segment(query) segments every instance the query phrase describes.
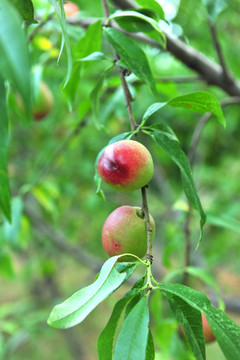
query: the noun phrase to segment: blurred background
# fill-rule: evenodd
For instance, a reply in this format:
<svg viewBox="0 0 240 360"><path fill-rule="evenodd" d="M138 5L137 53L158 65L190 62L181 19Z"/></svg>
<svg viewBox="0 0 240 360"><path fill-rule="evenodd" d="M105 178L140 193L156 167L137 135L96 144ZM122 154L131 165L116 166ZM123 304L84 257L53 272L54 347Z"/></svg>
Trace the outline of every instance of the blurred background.
<svg viewBox="0 0 240 360"><path fill-rule="evenodd" d="M41 121L34 121L27 127L22 125L21 119L23 115L18 107L14 92L9 95L10 134L9 157L9 171L12 200L13 221L11 226L1 215L0 220L0 277L1 281L0 302L0 358L13 360L32 359L36 360L49 359L53 360L72 359L97 360L97 338L107 322L115 303L132 286L130 280L88 316L83 323L69 330L58 330L50 328L46 321L54 305L63 301L79 289L92 283L103 262L109 258L102 248L101 233L103 223L112 210L122 205L141 206L141 194L137 191L129 194L116 192L103 185L106 198L105 202L97 196L94 180L94 165L97 155L111 138L130 129L128 117L118 71L115 67L106 74L99 95L99 104L93 111L90 95L103 73L110 64L106 61L94 61L83 64L71 88L62 89L67 69L67 58L64 50L58 65L57 60L61 43L61 28L51 6L48 1L34 0L35 17L40 24L26 24L34 79L42 79L48 86L53 94L54 106L50 114ZM207 294L216 306L219 302L219 297L225 301L226 311L233 320L240 324L240 200L240 164L239 160L240 106L236 104L222 108L228 125L225 129L213 118L206 122L196 150L193 173L203 207L209 217L204 229L204 237L198 251L194 253L199 235L199 214L191 210L189 226L191 242L191 265L197 270L188 276L189 286ZM179 169L149 138L142 136L138 139L149 148L154 160L155 173L148 190L149 209L156 222L156 235L153 248L154 260L153 272L157 281L181 282L185 263L186 233L186 219L190 210L183 192ZM167 101L177 96L201 90L212 92L220 101L230 97L217 86L211 86L168 52L141 44L148 58L162 101ZM208 56L214 62L218 61L212 41L205 7L203 3L192 0L160 1L170 25L162 24L165 31ZM151 299L151 323L156 349L156 359L193 359L186 345L178 335L178 327L166 302L156 293ZM239 55L239 2L234 0L219 15L217 22L218 35L227 66L236 78L240 77ZM171 126L180 140L182 148L188 153L202 115L182 109L165 107L160 114ZM73 53L86 34L84 19L104 17L100 0L75 1L80 11L67 18L69 24L67 28ZM133 110L136 121L140 121L145 111L155 100L147 85L130 75L127 79L134 98ZM225 359L216 343L207 346L207 359ZM112 60L112 50L103 38L99 48ZM114 10L115 4L109 1L110 10ZM79 52L78 58L90 55ZM45 25L36 31L43 20ZM141 275L136 272L133 279Z"/></svg>

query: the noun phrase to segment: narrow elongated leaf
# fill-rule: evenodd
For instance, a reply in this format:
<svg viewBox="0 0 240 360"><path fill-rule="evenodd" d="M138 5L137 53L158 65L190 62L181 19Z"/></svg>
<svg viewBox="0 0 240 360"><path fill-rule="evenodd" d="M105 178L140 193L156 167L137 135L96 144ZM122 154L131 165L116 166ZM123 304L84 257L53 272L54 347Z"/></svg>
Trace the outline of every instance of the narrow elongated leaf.
<svg viewBox="0 0 240 360"><path fill-rule="evenodd" d="M80 71L84 65L84 62L79 60L87 57L96 52L100 51L101 45L101 39L102 27L101 22L102 21L98 20L89 26L87 30L85 35L81 38L79 40L76 44L72 49L73 57L75 61L74 62L72 72L69 81L64 90L68 97L71 102L73 102L76 96L78 87L80 83Z"/></svg>
<svg viewBox="0 0 240 360"><path fill-rule="evenodd" d="M164 277L163 282L169 282L175 278L177 276L186 272L192 276L193 276L199 279L204 283L210 286L215 292L218 299L220 309L224 309L224 303L221 297L220 298L220 293L219 289L215 280L212 276L207 270L203 268L194 267L188 266L190 267L187 267L171 271Z"/></svg>
<svg viewBox="0 0 240 360"><path fill-rule="evenodd" d="M142 122L140 126L144 125L150 116L157 113L160 110L167 105L177 107L185 108L192 111L199 113L211 113L216 116L220 123L224 126L226 126L225 119L220 105L218 101L214 95L208 92L201 91L199 92L191 93L183 96L179 96L167 102L163 103L155 103L150 106L146 111L143 117Z"/></svg>
<svg viewBox="0 0 240 360"><path fill-rule="evenodd" d="M137 43L119 31L115 29L109 27L104 29L104 33L106 37L109 42L113 47L121 58L121 62L123 62L127 69L131 71L138 77L142 79L147 83L148 83L152 91L157 98L158 95L152 73L150 68L145 54L141 48L137 44Z"/></svg>
<svg viewBox="0 0 240 360"><path fill-rule="evenodd" d="M216 226L231 230L235 232L240 233L240 221L228 215L229 214L219 213L207 212L208 223L209 223Z"/></svg>
<svg viewBox="0 0 240 360"><path fill-rule="evenodd" d="M170 298L174 301L178 301L177 298L181 299L187 303L192 307L202 313L204 313L217 340L227 360L237 359L240 353L240 327L222 311L212 306L207 296L197 291L180 284L164 284L160 286L160 291L168 298Z"/></svg>
<svg viewBox="0 0 240 360"><path fill-rule="evenodd" d="M33 4L31 0L10 0L11 3L16 7L20 14L23 20L27 21L31 23L37 23L37 22L34 18L34 9Z"/></svg>
<svg viewBox="0 0 240 360"><path fill-rule="evenodd" d="M122 359L131 360L145 360L146 351L148 338L148 330L149 314L147 297L145 296L138 302L129 314L124 321L117 340L116 345L113 356L113 360L124 360Z"/></svg>
<svg viewBox="0 0 240 360"><path fill-rule="evenodd" d="M6 97L4 84L2 79L0 76L0 135L0 192L0 205L1 209L9 222L11 221L11 215L10 194L7 164L7 159L8 137L8 120L6 106Z"/></svg>
<svg viewBox="0 0 240 360"><path fill-rule="evenodd" d="M0 75L5 79L9 80L14 86L22 97L26 111L26 116L25 120L31 120L31 102L30 67L30 63L28 50L26 36L22 26L22 21L17 11L7 0L1 0L0 13Z"/></svg>
<svg viewBox="0 0 240 360"><path fill-rule="evenodd" d="M48 320L48 324L53 327L60 328L69 328L83 321L90 312L101 302L111 295L129 276L129 266L126 271L120 273L115 266L118 256L113 256L104 263L97 279L94 283L80 290L74 294L68 299L62 303L54 307ZM131 266L132 272L133 272L136 266L134 262Z"/></svg>
<svg viewBox="0 0 240 360"><path fill-rule="evenodd" d="M183 329L192 350L197 360L206 360L205 346L205 342L203 333L202 324L201 313L197 310L187 304L185 301L178 297L171 294L171 296L167 297L172 310L177 320Z"/></svg>
<svg viewBox="0 0 240 360"><path fill-rule="evenodd" d="M3 226L3 233L4 237L8 240L9 244L13 246L16 245L16 240L19 233L20 227L21 219L23 204L22 199L19 197L14 197L12 203L12 223L10 224L6 221L4 221Z"/></svg>
<svg viewBox="0 0 240 360"><path fill-rule="evenodd" d="M96 51L87 56L79 59L76 61L81 61L85 62L90 61L95 61L108 60L104 54L105 53L103 53L99 51Z"/></svg>
<svg viewBox="0 0 240 360"><path fill-rule="evenodd" d="M147 345L146 351L146 355L145 360L154 360L155 358L155 350L154 345L153 336L150 329L149 329Z"/></svg>
<svg viewBox="0 0 240 360"><path fill-rule="evenodd" d="M199 246L201 240L203 235L203 227L206 221L206 216L203 210L193 178L191 168L188 159L186 155L181 148L178 141L174 140L172 135L173 131L169 132L168 127L162 125L163 131L159 131L145 132L152 137L155 142L175 163L179 168L181 173L184 191L191 205L199 212L200 216L200 234L199 241L197 246Z"/></svg>
<svg viewBox="0 0 240 360"><path fill-rule="evenodd" d="M59 0L61 10L60 12L59 5L56 0L50 0L51 3L54 8L58 18L62 31L62 43L61 50L59 55L59 59L60 58L64 44L66 46L66 50L68 62L67 74L66 77L63 87L65 87L69 81L71 74L73 66L73 62L72 57L70 44L68 35L67 30L66 18L64 9L63 4L63 0Z"/></svg>
<svg viewBox="0 0 240 360"><path fill-rule="evenodd" d="M222 311L216 308L212 307L205 313L208 322L225 356L227 360L238 359L240 352L240 327Z"/></svg>
<svg viewBox="0 0 240 360"><path fill-rule="evenodd" d="M98 339L98 344L97 344L99 360L112 360L113 349L116 332L118 323L123 312L130 301L134 298L136 294L143 285L146 277L142 277L134 286L123 298L118 301L114 307L113 311L109 320L106 326L100 335Z"/></svg>
<svg viewBox="0 0 240 360"><path fill-rule="evenodd" d="M109 20L113 19L116 20L119 18L125 18L130 20L132 18L136 18L144 21L150 25L151 25L153 29L157 31L160 36L160 42L163 47L165 47L165 41L166 41L164 33L162 32L158 22L150 17L149 17L145 15L140 12L136 11L126 10L128 11L118 11L112 14L109 18Z"/></svg>

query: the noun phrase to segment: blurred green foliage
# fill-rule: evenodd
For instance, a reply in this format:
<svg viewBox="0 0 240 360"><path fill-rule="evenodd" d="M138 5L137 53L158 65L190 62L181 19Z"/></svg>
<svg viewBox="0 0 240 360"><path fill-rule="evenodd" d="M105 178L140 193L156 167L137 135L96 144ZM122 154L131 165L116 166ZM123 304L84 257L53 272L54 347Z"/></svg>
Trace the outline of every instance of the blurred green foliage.
<svg viewBox="0 0 240 360"><path fill-rule="evenodd" d="M94 263L102 264L107 258L101 243L101 231L103 223L111 211L122 205L142 206L140 194L136 192L130 194L118 193L104 186L106 202L95 195L94 163L98 153L112 137L130 130L128 117L117 66L106 73L98 93L99 101L98 118L94 117L91 101L91 94L104 71L109 67L109 60L82 62L75 74L73 96L63 87L67 71L67 58L65 49L57 65L62 38L61 29L52 8L47 0L34 0L34 17L39 23L49 17L46 23L29 43L33 79L42 78L49 86L55 98L55 107L46 119L23 127L22 116L17 107L15 98L16 88L8 93L8 108L10 123L10 138L8 164L12 202L12 225L4 217L0 216L0 270L1 282L0 305L0 359L20 360L25 359L76 359L91 360L96 359L96 346L97 338L108 319L114 304L130 285L125 285L88 317L87 321L73 330L67 330L64 334L48 327L46 320L53 305L94 280L96 273ZM239 231L240 227L240 164L238 160L240 127L239 118L239 105L230 105L223 108L227 124L225 129L212 117L204 128L197 149L193 172L203 207L209 217L204 232L204 237L198 252L191 255L191 260L195 265L206 268L214 277L222 295L240 297ZM184 222L188 205L184 196L178 168L171 161L148 137L142 135L138 138L148 147L153 156L155 167L155 175L149 186L148 197L149 207L156 223L156 236L153 248L156 280L161 281L165 274L184 267L185 240L184 235ZM174 77L196 77L195 73L167 52L141 44L149 62L162 103L177 96L198 91L208 91L215 95L219 101L227 97L223 90L207 84L202 80L185 82L174 81ZM163 27L206 55L214 61L218 61L209 30L206 9L203 3L192 0L182 0L177 8L175 1L168 1L173 7L167 18L171 22ZM177 335L177 325L165 303L155 294L151 301L152 311L160 315L151 319L157 352L156 359L170 359L169 348L174 359L189 359L193 358ZM219 15L216 22L219 38L228 67L236 77L240 77L239 56L239 2L235 0ZM165 107L160 115L173 128L180 140L182 149L187 153L196 127L202 116L184 109ZM101 0L76 1L81 11L75 19L70 19L67 28L72 54L76 58L78 45L84 44L86 29L78 24L77 20L103 17ZM132 73L127 79L134 99L132 104L135 119L138 123L146 110L155 100L149 86L138 81ZM196 246L199 232L198 213L191 212L191 232L192 250ZM224 359L216 343L207 347L207 359ZM113 52L106 40L102 39L102 45L98 48L112 61ZM82 263L66 248L74 245L86 260ZM191 277L191 287L207 291L204 283ZM26 23L26 31L29 37L39 25ZM64 238L66 245L64 250L56 240ZM78 57L88 56L92 51L85 50ZM77 126L84 121L77 134L73 133ZM83 351L79 358L76 354L76 350ZM110 10L116 7L109 1ZM172 82L165 80L173 76Z"/></svg>

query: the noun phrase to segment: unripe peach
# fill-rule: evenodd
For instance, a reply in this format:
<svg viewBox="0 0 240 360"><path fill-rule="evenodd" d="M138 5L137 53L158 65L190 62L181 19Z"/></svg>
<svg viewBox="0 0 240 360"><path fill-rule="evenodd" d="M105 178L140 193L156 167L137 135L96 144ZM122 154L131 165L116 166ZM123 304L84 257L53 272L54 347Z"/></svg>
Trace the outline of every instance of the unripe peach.
<svg viewBox="0 0 240 360"><path fill-rule="evenodd" d="M106 146L97 164L97 169L100 176L108 185L117 190L124 191L131 191L139 189L147 184L151 180L154 171L152 158L150 153L146 147L137 141L129 140L122 140Z"/></svg>
<svg viewBox="0 0 240 360"><path fill-rule="evenodd" d="M34 119L36 120L40 120L47 116L53 108L54 102L52 93L46 83L42 82L41 81L38 94L35 104L34 102L33 111Z"/></svg>
<svg viewBox="0 0 240 360"><path fill-rule="evenodd" d="M147 248L147 233L146 224L140 207L122 206L112 212L105 221L102 231L102 241L105 251L111 256L127 253L133 254L141 258L146 254ZM150 214L151 240L153 240L155 232L155 222ZM136 259L129 256L121 257L119 261L136 261Z"/></svg>
<svg viewBox="0 0 240 360"><path fill-rule="evenodd" d="M80 10L77 4L74 3L69 1L70 2L68 2L64 4L64 8L66 16L76 16L74 15L78 14L79 10Z"/></svg>
<svg viewBox="0 0 240 360"><path fill-rule="evenodd" d="M214 335L207 320L205 315L203 313L201 314L202 318L202 322L203 332L205 340L206 343L210 343L216 340ZM185 335L184 331L181 326L179 327L182 334Z"/></svg>
<svg viewBox="0 0 240 360"><path fill-rule="evenodd" d="M33 114L34 119L37 121L41 120L49 114L53 108L54 102L53 96L51 91L45 82L40 82L39 87L38 93L36 98L33 102L32 108ZM22 99L19 94L17 94L16 99L17 104L20 110L24 115L25 111L24 105Z"/></svg>
<svg viewBox="0 0 240 360"><path fill-rule="evenodd" d="M207 320L205 315L203 313L202 315L202 319L203 331L206 344L207 343L208 343L212 342L216 340L214 335Z"/></svg>

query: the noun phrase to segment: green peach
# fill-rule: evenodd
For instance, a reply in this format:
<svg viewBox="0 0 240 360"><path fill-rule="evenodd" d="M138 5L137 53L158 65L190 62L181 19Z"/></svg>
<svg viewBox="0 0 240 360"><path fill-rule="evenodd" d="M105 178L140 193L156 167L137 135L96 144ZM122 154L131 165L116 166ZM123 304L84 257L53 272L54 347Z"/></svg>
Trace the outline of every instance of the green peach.
<svg viewBox="0 0 240 360"><path fill-rule="evenodd" d="M109 215L104 224L102 231L102 240L103 246L106 252L111 256L118 255L126 253L130 253L135 255L141 258L146 254L147 250L147 236L146 223L142 216L141 207L121 206L115 210ZM155 232L155 222L150 214L151 240L153 240ZM129 256L120 258L119 261L136 261L136 259Z"/></svg>

